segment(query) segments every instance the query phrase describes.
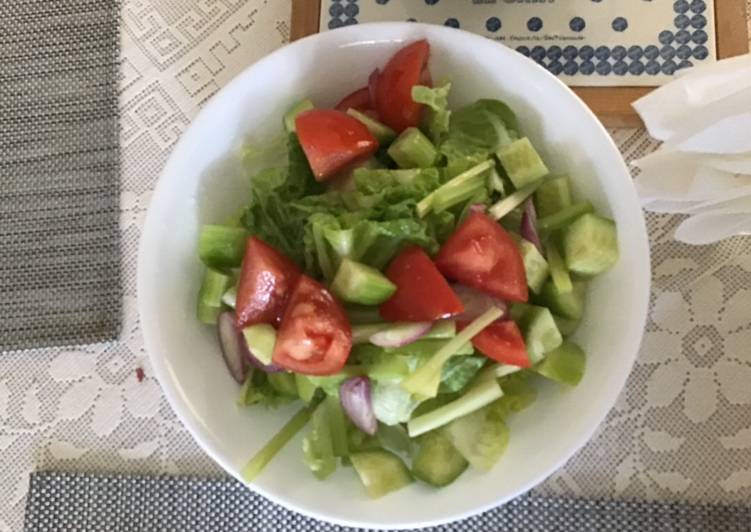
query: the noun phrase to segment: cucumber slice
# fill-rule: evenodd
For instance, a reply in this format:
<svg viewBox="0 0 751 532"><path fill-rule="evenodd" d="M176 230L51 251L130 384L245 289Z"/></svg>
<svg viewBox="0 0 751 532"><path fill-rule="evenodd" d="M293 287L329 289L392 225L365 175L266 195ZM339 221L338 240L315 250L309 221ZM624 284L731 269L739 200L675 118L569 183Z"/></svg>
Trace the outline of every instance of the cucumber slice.
<svg viewBox="0 0 751 532"><path fill-rule="evenodd" d="M197 309L197 317L202 323L211 324L216 324L218 317L222 310L222 298L227 288L231 283L231 277L217 270L210 268L206 268L198 296Z"/></svg>
<svg viewBox="0 0 751 532"><path fill-rule="evenodd" d="M352 303L357 303L367 305L377 305L391 297L396 290L396 285L377 270L369 266L344 258L341 263L331 286L332 291L343 300Z"/></svg>
<svg viewBox="0 0 751 532"><path fill-rule="evenodd" d="M273 326L266 324L256 324L244 328L242 332L250 352L263 364L268 365L272 363L272 357L277 335L276 331Z"/></svg>
<svg viewBox="0 0 751 532"><path fill-rule="evenodd" d="M310 403L314 396L317 388L305 375L295 373L295 381L297 390L297 394L300 398L300 399L306 403Z"/></svg>
<svg viewBox="0 0 751 532"><path fill-rule="evenodd" d="M524 137L505 146L498 150L497 156L514 186L518 189L537 181L549 173L548 169L527 137Z"/></svg>
<svg viewBox="0 0 751 532"><path fill-rule="evenodd" d="M332 447L334 455L338 457L346 457L349 453L347 427L347 423L343 409L340 401L337 397L327 396L323 403L327 409L328 419L332 442Z"/></svg>
<svg viewBox="0 0 751 532"><path fill-rule="evenodd" d="M348 109L347 114L361 122L378 141L381 146L389 145L397 136L396 132L384 124L354 109Z"/></svg>
<svg viewBox="0 0 751 532"><path fill-rule="evenodd" d="M585 214L567 228L563 238L563 247L566 264L572 272L586 276L592 276L600 274L611 268L617 261L619 256L616 227L613 221L594 214Z"/></svg>
<svg viewBox="0 0 751 532"><path fill-rule="evenodd" d="M438 159L439 153L431 141L417 128L412 127L404 130L399 136L391 145L387 151L388 155L395 161L400 168L429 168L435 166Z"/></svg>
<svg viewBox="0 0 751 532"><path fill-rule="evenodd" d="M272 388L283 395L291 397L298 397L296 380L293 373L279 372L277 373L267 373L267 379Z"/></svg>
<svg viewBox="0 0 751 532"><path fill-rule="evenodd" d="M538 220L538 229L543 232L548 233L562 229L569 225L583 215L594 211L592 204L588 202L581 202L569 206L559 211L552 215L542 218Z"/></svg>
<svg viewBox="0 0 751 532"><path fill-rule="evenodd" d="M204 225L200 233L198 247L199 257L207 266L217 268L233 268L241 265L245 248L247 234L244 228L215 225Z"/></svg>
<svg viewBox="0 0 751 532"><path fill-rule="evenodd" d="M560 332L564 339L574 334L580 324L580 320L573 320L554 315L554 320Z"/></svg>
<svg viewBox="0 0 751 532"><path fill-rule="evenodd" d="M495 410L491 405L454 421L446 427L445 432L449 439L460 454L475 468L485 471L490 470L498 461L506 450L509 440L509 429L501 417L496 414Z"/></svg>
<svg viewBox="0 0 751 532"><path fill-rule="evenodd" d="M543 288L541 299L544 305L550 308L551 312L564 318L577 321L581 319L583 314L586 295L586 284L583 282L577 282L573 283L572 290L567 293L561 293L556 284L552 281L548 281Z"/></svg>
<svg viewBox="0 0 751 532"><path fill-rule="evenodd" d="M303 112L314 109L314 104L308 99L299 102L292 107L284 116L284 126L287 133L296 133L296 128L295 122L297 116Z"/></svg>
<svg viewBox="0 0 751 532"><path fill-rule="evenodd" d="M549 268L548 263L539 251L535 245L522 238L519 244L524 264L527 283L534 294L539 294L549 274Z"/></svg>
<svg viewBox="0 0 751 532"><path fill-rule="evenodd" d="M489 212L492 217L499 220L510 213L524 202L542 183L542 181L538 181L518 189L518 190L497 202L489 208Z"/></svg>
<svg viewBox="0 0 751 532"><path fill-rule="evenodd" d="M555 243L550 242L546 247L550 270L552 280L558 293L570 293L573 289L573 285L568 271Z"/></svg>
<svg viewBox="0 0 751 532"><path fill-rule="evenodd" d="M304 460L312 472L320 481L330 476L336 470L337 462L336 458L334 454L332 437L330 426L329 411L325 403L321 403L314 411L311 418L311 430L303 439L303 446Z"/></svg>
<svg viewBox="0 0 751 532"><path fill-rule="evenodd" d="M441 487L449 485L467 469L469 462L457 450L446 436L440 431L432 431L421 438L419 449L414 457L412 465L412 475L434 487Z"/></svg>
<svg viewBox="0 0 751 532"><path fill-rule="evenodd" d="M535 364L544 358L545 354L561 345L563 340L560 332L557 327L550 310L544 307L527 305L523 312L516 319L524 336L529 357L532 364ZM519 314L520 305L514 305L515 313Z"/></svg>
<svg viewBox="0 0 751 532"><path fill-rule="evenodd" d="M572 386L576 386L581 380L584 374L586 362L586 356L583 350L576 344L569 342L565 342L556 349L548 353L544 360L534 368L536 372L545 377L565 385Z"/></svg>
<svg viewBox="0 0 751 532"><path fill-rule="evenodd" d="M569 179L567 176L561 176L548 180L542 184L535 193L535 204L537 213L540 218L552 215L572 204L572 197Z"/></svg>
<svg viewBox="0 0 751 532"><path fill-rule="evenodd" d="M408 469L399 457L388 451L380 450L353 453L350 457L352 464L371 498L376 499L410 484L413 480Z"/></svg>

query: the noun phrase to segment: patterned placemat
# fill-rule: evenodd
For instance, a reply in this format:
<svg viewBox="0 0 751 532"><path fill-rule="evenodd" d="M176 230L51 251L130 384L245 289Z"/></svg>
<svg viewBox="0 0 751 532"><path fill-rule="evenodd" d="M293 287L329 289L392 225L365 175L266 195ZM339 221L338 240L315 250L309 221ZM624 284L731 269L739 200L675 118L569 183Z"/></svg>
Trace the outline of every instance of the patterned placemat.
<svg viewBox="0 0 751 532"><path fill-rule="evenodd" d="M115 0L67 0L59 3L34 0L0 1L0 215L0 351L53 345L76 344L111 339L117 334L121 304L119 274L119 169L118 126L119 2Z"/></svg>
<svg viewBox="0 0 751 532"><path fill-rule="evenodd" d="M32 475L25 521L25 532L54 532L91 531L130 532L139 531L160 532L165 531L194 532L212 530L268 532L274 531L339 532L365 530L342 527L304 517L280 507L253 493L235 480L192 477L76 474L44 472ZM519 498L503 506L456 523L423 529L427 532L464 532L487 531L524 532L676 532L693 531L738 532L751 530L751 508L743 507L580 499L527 495Z"/></svg>

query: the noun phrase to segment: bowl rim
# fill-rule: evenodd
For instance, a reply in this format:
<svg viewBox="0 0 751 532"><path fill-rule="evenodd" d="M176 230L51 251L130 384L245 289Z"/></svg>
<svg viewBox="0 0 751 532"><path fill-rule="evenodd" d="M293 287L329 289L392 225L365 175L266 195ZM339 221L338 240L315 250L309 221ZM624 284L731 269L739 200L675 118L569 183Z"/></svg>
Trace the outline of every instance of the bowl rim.
<svg viewBox="0 0 751 532"><path fill-rule="evenodd" d="M276 504L307 517L346 527L392 530L438 526L472 517L502 505L526 493L558 470L589 441L612 409L634 366L647 322L651 280L650 253L645 221L642 214L636 229L643 237L639 239L645 267L634 274L639 276L637 285L646 287L639 310L640 334L631 341L629 370L617 379L617 385L599 400L608 407L603 409L598 422L578 436L576 444L560 456L549 470L530 479L515 493L465 511L430 520L381 524L373 522L351 520L325 514L313 509L300 507L294 502L273 494L255 483L247 483L211 441L211 435L192 415L188 404L181 399L176 379L172 374L163 356L159 355L151 338L151 327L146 320L140 319L144 347L157 379L172 410L201 449L226 472L250 489ZM158 219L152 206L168 184L164 176L172 174L179 161L186 156L193 137L198 136L204 123L222 101L230 99L240 89L256 67L275 62L278 56L312 45L334 33L341 38L345 34L352 34L352 41L362 42L363 34L376 35L380 32L405 34L403 41L410 41L408 29L423 29L496 46L500 53L517 52L504 44L464 30L429 24L406 22L378 22L355 25L311 35L283 46L247 66L216 93L191 122L172 150L153 190L138 246L136 282L137 286L137 303L139 318L149 314L144 298L139 295L143 293L149 269L147 249L155 246ZM600 133L617 156L619 171L630 180L630 174L621 153L612 137L587 105L561 80L530 59L518 54L519 60L530 62L552 82L575 98L581 111L593 119Z"/></svg>

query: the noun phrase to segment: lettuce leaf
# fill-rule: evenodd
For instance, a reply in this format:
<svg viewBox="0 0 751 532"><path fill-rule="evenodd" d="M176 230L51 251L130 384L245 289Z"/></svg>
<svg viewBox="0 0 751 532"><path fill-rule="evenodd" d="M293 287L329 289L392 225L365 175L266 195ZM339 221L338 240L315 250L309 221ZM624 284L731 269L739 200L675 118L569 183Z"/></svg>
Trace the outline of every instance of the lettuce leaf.
<svg viewBox="0 0 751 532"><path fill-rule="evenodd" d="M275 408L293 401L297 398L283 393L278 390L269 382L267 374L261 371L257 371L251 370L248 374L240 392L237 402L239 406L248 406L257 404L270 408Z"/></svg>
<svg viewBox="0 0 751 532"><path fill-rule="evenodd" d="M451 82L446 82L439 86L432 88L424 86L415 86L412 90L412 98L414 102L424 104L430 109L426 115L424 127L435 144L439 144L445 135L449 130L451 112L448 108L448 98L451 88Z"/></svg>
<svg viewBox="0 0 751 532"><path fill-rule="evenodd" d="M482 99L470 105L453 112L450 122L449 130L445 140L440 147L440 151L447 157L449 168L458 160L470 157L475 160L485 158L502 146L519 138L517 118L508 106L499 100L487 99Z"/></svg>

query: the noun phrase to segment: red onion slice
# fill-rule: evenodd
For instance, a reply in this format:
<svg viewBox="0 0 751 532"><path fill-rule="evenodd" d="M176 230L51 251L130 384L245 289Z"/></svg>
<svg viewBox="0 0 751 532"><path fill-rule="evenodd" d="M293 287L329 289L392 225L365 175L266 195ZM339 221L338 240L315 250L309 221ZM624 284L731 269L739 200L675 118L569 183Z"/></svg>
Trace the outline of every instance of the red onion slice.
<svg viewBox="0 0 751 532"><path fill-rule="evenodd" d="M251 351L247 351L247 356L246 360L249 364L258 369L266 373L276 373L284 371L284 369L274 364L265 364L253 355Z"/></svg>
<svg viewBox="0 0 751 532"><path fill-rule="evenodd" d="M370 97L370 105L372 109L377 109L376 100L376 95L377 87L380 77L380 72L377 67L370 75L368 79L368 85Z"/></svg>
<svg viewBox="0 0 751 532"><path fill-rule="evenodd" d="M356 376L348 379L341 384L339 391L341 405L352 422L362 431L372 436L376 434L378 427L372 404L372 396L370 380L364 376Z"/></svg>
<svg viewBox="0 0 751 532"><path fill-rule="evenodd" d="M469 212L472 213L479 213L483 214L486 213L486 205L482 203L474 203L476 204L472 204L469 208Z"/></svg>
<svg viewBox="0 0 751 532"><path fill-rule="evenodd" d="M520 233L522 237L534 245L544 257L544 250L537 229L537 216L533 201L530 197L525 203L521 222Z"/></svg>
<svg viewBox="0 0 751 532"><path fill-rule="evenodd" d="M224 360L231 375L239 383L243 383L247 374L248 368L246 361L251 356L248 350L244 339L236 326L234 312L228 312L221 313L217 323L220 345Z"/></svg>
<svg viewBox="0 0 751 532"><path fill-rule="evenodd" d="M464 306L464 312L460 315L455 317L457 321L472 321L484 313L491 308L498 308L503 310L504 314L501 319L507 314L508 307L505 302L477 290L461 285L454 284L452 288Z"/></svg>
<svg viewBox="0 0 751 532"><path fill-rule="evenodd" d="M403 323L395 323L391 324L386 328L371 335L370 342L381 347L400 347L411 343L417 340L427 333L432 327L432 322L405 322Z"/></svg>

